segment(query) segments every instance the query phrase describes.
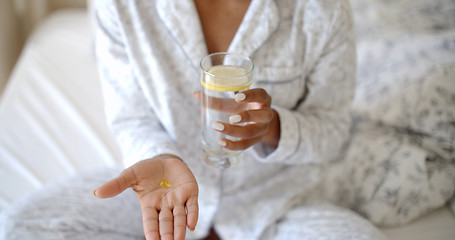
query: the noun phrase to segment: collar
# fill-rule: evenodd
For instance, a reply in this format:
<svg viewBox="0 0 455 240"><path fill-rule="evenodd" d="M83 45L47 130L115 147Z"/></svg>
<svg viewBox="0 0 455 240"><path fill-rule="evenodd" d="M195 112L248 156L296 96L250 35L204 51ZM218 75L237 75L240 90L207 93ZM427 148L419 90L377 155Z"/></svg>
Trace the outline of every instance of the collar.
<svg viewBox="0 0 455 240"><path fill-rule="evenodd" d="M170 32L182 48L191 62L193 63L194 67L199 68L200 61L208 54L202 29L199 17L193 0L181 0L177 1L163 0L157 0L157 8L159 16ZM248 9L228 49L228 52L234 52L245 56L252 57L256 51L268 38L277 28L279 24L279 12L274 0L252 0Z"/></svg>

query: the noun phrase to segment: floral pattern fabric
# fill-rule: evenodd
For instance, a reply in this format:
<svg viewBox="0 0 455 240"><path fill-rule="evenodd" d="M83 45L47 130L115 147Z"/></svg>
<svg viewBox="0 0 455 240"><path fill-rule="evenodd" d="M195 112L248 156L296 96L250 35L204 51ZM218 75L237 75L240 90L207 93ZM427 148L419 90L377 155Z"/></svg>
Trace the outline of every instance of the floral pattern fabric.
<svg viewBox="0 0 455 240"><path fill-rule="evenodd" d="M455 186L455 14L455 2L446 0L430 1L411 1L407 0L393 1L379 0L375 1L351 0L354 11L357 35L357 50L358 62L356 95L352 108L352 113L354 120L350 142L346 146L344 156L330 163L328 167L326 190L330 198L342 205L351 207L378 225L388 226L407 223L428 212L442 206L453 197Z"/></svg>

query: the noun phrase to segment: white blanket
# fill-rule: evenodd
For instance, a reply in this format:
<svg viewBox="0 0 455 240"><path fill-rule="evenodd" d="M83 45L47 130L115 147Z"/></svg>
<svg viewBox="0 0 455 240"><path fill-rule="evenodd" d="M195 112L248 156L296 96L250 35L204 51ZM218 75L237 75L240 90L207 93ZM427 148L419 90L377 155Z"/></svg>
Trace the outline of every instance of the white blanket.
<svg viewBox="0 0 455 240"><path fill-rule="evenodd" d="M48 183L57 181L84 169L89 169L100 166L120 164L120 153L105 124L101 91L92 50L92 42L85 10L72 10L58 13L47 19L35 32L27 44L3 94L0 109L0 211L9 204Z"/></svg>

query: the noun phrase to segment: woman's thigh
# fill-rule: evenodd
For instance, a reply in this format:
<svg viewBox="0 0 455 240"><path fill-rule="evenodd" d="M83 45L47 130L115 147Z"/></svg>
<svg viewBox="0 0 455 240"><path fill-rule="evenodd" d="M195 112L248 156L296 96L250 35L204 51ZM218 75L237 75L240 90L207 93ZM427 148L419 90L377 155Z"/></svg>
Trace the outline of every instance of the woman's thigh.
<svg viewBox="0 0 455 240"><path fill-rule="evenodd" d="M357 240L368 239L386 239L382 233L371 223L354 212L350 210L328 204L314 203L295 208L290 211L266 233L267 238L280 240L305 239L335 239L346 240L353 239Z"/></svg>
<svg viewBox="0 0 455 240"><path fill-rule="evenodd" d="M85 172L59 183L44 188L25 199L14 204L3 212L0 216L0 239L115 239L143 239L142 222L140 206L133 191L129 189L118 196L110 199L97 199L93 194L94 189L109 179L116 176L120 173L120 169L105 169L95 171Z"/></svg>

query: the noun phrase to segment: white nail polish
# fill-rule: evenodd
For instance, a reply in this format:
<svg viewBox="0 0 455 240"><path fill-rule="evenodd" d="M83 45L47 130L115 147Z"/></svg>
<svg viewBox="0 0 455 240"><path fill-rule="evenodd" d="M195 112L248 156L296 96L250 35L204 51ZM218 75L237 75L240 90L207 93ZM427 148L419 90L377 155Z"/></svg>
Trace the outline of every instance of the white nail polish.
<svg viewBox="0 0 455 240"><path fill-rule="evenodd" d="M212 125L212 128L219 131L223 131L224 129L224 125L218 122L214 122Z"/></svg>
<svg viewBox="0 0 455 240"><path fill-rule="evenodd" d="M229 117L229 121L232 125L233 124L237 123L241 121L241 116L239 115L233 115Z"/></svg>
<svg viewBox="0 0 455 240"><path fill-rule="evenodd" d="M221 139L220 138L217 142L220 146L224 147L228 144L226 142Z"/></svg>
<svg viewBox="0 0 455 240"><path fill-rule="evenodd" d="M238 102L245 100L246 96L244 93L237 93L234 97L234 99Z"/></svg>

